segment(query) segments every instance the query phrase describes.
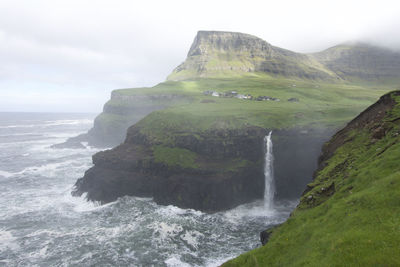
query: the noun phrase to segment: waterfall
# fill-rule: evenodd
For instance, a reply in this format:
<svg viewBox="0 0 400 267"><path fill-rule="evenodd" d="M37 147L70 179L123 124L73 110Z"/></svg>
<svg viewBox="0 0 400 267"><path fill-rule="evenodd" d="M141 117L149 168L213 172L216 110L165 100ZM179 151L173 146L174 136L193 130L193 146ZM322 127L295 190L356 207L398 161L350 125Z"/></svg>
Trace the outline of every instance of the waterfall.
<svg viewBox="0 0 400 267"><path fill-rule="evenodd" d="M264 139L265 156L264 169L265 182L264 197L264 206L268 209L272 209L273 207L273 200L275 191L274 184L273 162L273 146L271 138L272 134L272 130Z"/></svg>

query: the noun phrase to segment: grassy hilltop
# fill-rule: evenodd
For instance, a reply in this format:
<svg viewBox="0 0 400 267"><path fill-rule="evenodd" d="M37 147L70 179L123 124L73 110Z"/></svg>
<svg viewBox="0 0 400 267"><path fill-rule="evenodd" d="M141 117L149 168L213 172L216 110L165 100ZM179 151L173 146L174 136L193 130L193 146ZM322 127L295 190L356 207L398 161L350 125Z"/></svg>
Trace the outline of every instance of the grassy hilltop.
<svg viewBox="0 0 400 267"><path fill-rule="evenodd" d="M180 131L191 132L204 131L211 128L239 128L245 125L252 125L270 129L301 128L337 128L343 125L374 101L381 95L389 90L387 87L368 86L346 83L329 83L322 81L307 81L299 79L290 79L283 77L274 77L263 74L244 75L239 78L211 78L188 81L167 81L152 88L140 89L129 89L117 90L119 94L131 95L154 94L179 94L187 97L183 100L179 100L170 107L152 113L139 123L151 135L156 135L161 138L170 132ZM243 99L207 96L203 95L203 91L212 90L222 93L236 90L240 94L250 94L255 98L259 96L268 96L277 98L281 101L260 101ZM107 105L122 105L131 103L113 100ZM299 102L289 102L289 98L297 98Z"/></svg>

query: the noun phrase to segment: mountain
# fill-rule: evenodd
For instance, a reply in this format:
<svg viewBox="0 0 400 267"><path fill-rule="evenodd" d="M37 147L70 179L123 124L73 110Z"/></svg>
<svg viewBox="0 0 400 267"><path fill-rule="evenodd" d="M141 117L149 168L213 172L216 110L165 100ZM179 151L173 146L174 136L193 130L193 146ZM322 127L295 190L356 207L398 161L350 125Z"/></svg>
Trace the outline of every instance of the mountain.
<svg viewBox="0 0 400 267"><path fill-rule="evenodd" d="M339 80L360 80L399 79L400 73L400 53L384 48L362 43L351 43L339 45L317 53L307 54L296 53L288 50L273 46L260 38L247 34L231 32L199 31L190 49L186 60L173 71L167 80L184 80L200 78L226 76L236 76L251 73L265 73L273 75L306 79L320 79L332 81Z"/></svg>
<svg viewBox="0 0 400 267"><path fill-rule="evenodd" d="M399 80L400 72L400 53L387 49L363 43L350 43L335 46L318 53L312 54L312 56L327 68L336 73L336 75L342 79L357 79L369 81L377 80L394 79Z"/></svg>
<svg viewBox="0 0 400 267"><path fill-rule="evenodd" d="M232 32L199 31L188 53L186 61L177 67L167 79L170 80L184 80L198 78L225 76L236 76L247 73L255 73L259 72L285 76L309 79L321 79L336 78L334 73L327 69L312 57L273 46L260 38L247 34Z"/></svg>
<svg viewBox="0 0 400 267"><path fill-rule="evenodd" d="M400 216L400 91L394 91L383 96L375 103L350 122L324 145L317 169L313 180L306 188L297 207L286 222L261 234L262 240L266 245L244 254L222 266L400 266L399 246L400 240L399 222Z"/></svg>

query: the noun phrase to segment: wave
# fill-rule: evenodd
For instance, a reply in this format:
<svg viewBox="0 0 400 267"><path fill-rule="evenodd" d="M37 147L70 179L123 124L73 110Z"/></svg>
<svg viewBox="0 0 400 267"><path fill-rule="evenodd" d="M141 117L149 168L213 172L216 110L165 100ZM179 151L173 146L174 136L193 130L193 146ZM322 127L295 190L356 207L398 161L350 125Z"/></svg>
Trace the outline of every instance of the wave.
<svg viewBox="0 0 400 267"><path fill-rule="evenodd" d="M8 178L16 174L14 173L13 173L5 171L0 170L0 176L2 176L6 178Z"/></svg>
<svg viewBox="0 0 400 267"><path fill-rule="evenodd" d="M11 232L4 229L0 229L0 252L2 252L8 249L10 249L15 250L19 248L19 246L16 242L16 237L13 236Z"/></svg>
<svg viewBox="0 0 400 267"><path fill-rule="evenodd" d="M49 121L45 121L45 126L51 126L68 125L72 125L85 124L89 124L93 123L93 120L87 119L81 119L79 120L61 120Z"/></svg>
<svg viewBox="0 0 400 267"><path fill-rule="evenodd" d="M188 267L193 266L189 264L184 262L181 260L181 256L179 255L173 254L175 255L170 255L172 256L163 262L169 267Z"/></svg>
<svg viewBox="0 0 400 267"><path fill-rule="evenodd" d="M103 205L102 206L100 202L92 201L88 201L86 197L88 193L85 193L80 196L72 196L71 191L72 193L73 187L68 187L68 189L64 195L62 201L62 202L73 206L73 211L79 213L95 211L107 208L115 204L118 200L113 202L108 203Z"/></svg>
<svg viewBox="0 0 400 267"><path fill-rule="evenodd" d="M45 121L44 123L30 124L22 124L12 125L0 126L0 129L5 129L20 128L24 128L43 127L55 126L68 125L75 125L88 124L92 124L93 122L93 120L89 119L80 119L78 120L63 120Z"/></svg>

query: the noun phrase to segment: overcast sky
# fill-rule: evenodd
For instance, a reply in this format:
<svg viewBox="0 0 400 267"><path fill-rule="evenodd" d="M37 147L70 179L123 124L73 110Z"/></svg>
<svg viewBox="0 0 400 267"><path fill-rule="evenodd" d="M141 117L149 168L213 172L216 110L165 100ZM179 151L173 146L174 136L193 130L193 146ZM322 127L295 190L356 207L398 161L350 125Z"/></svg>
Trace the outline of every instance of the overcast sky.
<svg viewBox="0 0 400 267"><path fill-rule="evenodd" d="M337 0L333 1L245 0L157 1L149 0L131 1L73 0L60 1L52 0L19 1L15 0L0 0L0 111L100 112L112 89L132 87L152 86L163 81L174 68L183 61L198 30L238 31L255 35L274 45L299 52L315 52L345 41L364 40L400 50L400 1Z"/></svg>

